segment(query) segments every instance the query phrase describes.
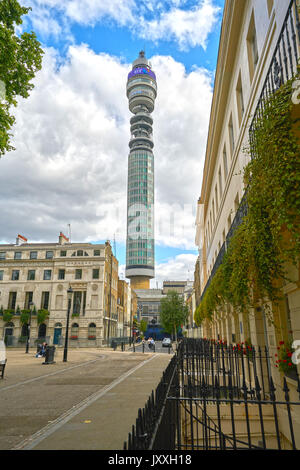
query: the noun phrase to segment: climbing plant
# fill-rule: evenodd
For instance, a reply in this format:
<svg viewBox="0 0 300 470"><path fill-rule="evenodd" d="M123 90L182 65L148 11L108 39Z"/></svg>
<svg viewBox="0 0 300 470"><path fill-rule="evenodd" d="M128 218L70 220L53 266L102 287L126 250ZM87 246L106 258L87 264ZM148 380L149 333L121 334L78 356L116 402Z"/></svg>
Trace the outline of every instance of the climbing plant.
<svg viewBox="0 0 300 470"><path fill-rule="evenodd" d="M226 303L232 305L236 310L247 311L257 303L266 304L271 301L275 303L281 298L281 285L288 277L285 266L291 263L296 264L299 259L300 247L300 168L299 135L300 125L293 115L292 88L295 77L280 87L280 88L266 100L264 109L255 124L254 137L247 151L251 156L250 161L244 169L244 180L246 188L247 214L231 239L226 253L222 262L205 293L204 297L195 312L195 320L198 325L206 318L210 319L214 313Z"/></svg>
<svg viewBox="0 0 300 470"><path fill-rule="evenodd" d="M39 311L38 309L37 318L37 323L39 324L44 323L44 322L49 315L49 311L46 309L40 309Z"/></svg>

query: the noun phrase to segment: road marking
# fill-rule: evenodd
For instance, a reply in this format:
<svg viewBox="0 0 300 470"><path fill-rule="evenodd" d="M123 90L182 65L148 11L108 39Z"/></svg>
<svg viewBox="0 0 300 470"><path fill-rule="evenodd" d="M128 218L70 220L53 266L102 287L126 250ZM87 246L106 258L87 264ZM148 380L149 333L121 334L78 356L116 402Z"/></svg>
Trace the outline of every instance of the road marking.
<svg viewBox="0 0 300 470"><path fill-rule="evenodd" d="M94 402L100 398L101 398L108 392L123 381L140 368L157 357L157 355L153 355L153 356L134 367L115 380L110 384L99 391L91 395L79 403L68 410L55 420L31 436L15 446L10 450L30 450L37 446L40 442L49 436L60 428L75 416Z"/></svg>

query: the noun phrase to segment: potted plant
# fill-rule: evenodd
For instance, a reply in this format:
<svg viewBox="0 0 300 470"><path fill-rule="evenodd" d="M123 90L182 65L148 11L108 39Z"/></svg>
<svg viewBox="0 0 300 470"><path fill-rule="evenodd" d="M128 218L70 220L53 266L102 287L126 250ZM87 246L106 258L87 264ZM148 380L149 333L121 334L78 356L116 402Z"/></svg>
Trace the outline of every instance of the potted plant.
<svg viewBox="0 0 300 470"><path fill-rule="evenodd" d="M276 360L275 361L276 368L277 368L287 376L296 380L297 376L297 369L296 364L293 364L292 357L294 350L292 347L292 341L288 341L285 343L284 341L280 341L276 351L279 351L275 355Z"/></svg>
<svg viewBox="0 0 300 470"><path fill-rule="evenodd" d="M96 336L94 335L89 335L88 338L90 340L96 340Z"/></svg>
<svg viewBox="0 0 300 470"><path fill-rule="evenodd" d="M22 325L27 324L29 324L30 312L29 310L24 310L21 312L20 321Z"/></svg>
<svg viewBox="0 0 300 470"><path fill-rule="evenodd" d="M13 309L6 309L5 311L4 309L3 316L3 321L7 323L10 322L13 317L15 312L14 311Z"/></svg>
<svg viewBox="0 0 300 470"><path fill-rule="evenodd" d="M78 338L78 336L77 335L74 335L70 336L70 339L73 340L77 340Z"/></svg>
<svg viewBox="0 0 300 470"><path fill-rule="evenodd" d="M49 315L49 311L46 309L40 309L39 311L38 309L37 317L37 321L39 325L43 323L44 323L44 322Z"/></svg>

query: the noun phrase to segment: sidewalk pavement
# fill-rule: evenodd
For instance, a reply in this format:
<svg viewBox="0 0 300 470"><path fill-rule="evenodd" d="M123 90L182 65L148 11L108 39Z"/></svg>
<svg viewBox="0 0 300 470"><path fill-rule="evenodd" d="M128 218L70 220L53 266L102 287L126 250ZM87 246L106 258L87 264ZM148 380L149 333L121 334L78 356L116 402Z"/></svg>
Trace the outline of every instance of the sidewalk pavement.
<svg viewBox="0 0 300 470"><path fill-rule="evenodd" d="M99 390L66 412L57 419L15 447L15 449L31 450L122 450L124 443L128 439L128 435L136 421L139 409L144 407L152 391L155 390L172 356L168 354L148 353L143 355L142 360L105 387ZM123 355L133 355L129 352L122 352Z"/></svg>

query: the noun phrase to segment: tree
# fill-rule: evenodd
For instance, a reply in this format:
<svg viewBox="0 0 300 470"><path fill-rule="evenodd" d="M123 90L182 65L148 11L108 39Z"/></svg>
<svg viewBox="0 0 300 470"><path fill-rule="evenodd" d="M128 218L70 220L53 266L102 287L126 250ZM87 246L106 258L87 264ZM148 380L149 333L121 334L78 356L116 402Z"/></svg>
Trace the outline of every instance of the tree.
<svg viewBox="0 0 300 470"><path fill-rule="evenodd" d="M147 327L148 325L146 320L144 319L142 319L139 324L139 328L140 330L143 334L144 335L145 331L146 333Z"/></svg>
<svg viewBox="0 0 300 470"><path fill-rule="evenodd" d="M10 131L15 121L15 117L10 112L12 106L17 106L17 97L27 98L34 86L31 82L35 76L36 72L40 70L42 66L42 58L43 52L34 32L29 33L25 32L19 36L16 33L16 27L23 23L22 16L27 14L32 8L22 7L17 0L1 0L0 5L0 108L0 157L7 151L14 150L10 140L12 135Z"/></svg>
<svg viewBox="0 0 300 470"><path fill-rule="evenodd" d="M179 294L175 291L169 291L166 297L161 299L161 303L160 322L165 331L170 334L174 334L177 341L177 334L178 328L182 325L186 323L188 316L188 308L184 301L183 297L179 296Z"/></svg>

